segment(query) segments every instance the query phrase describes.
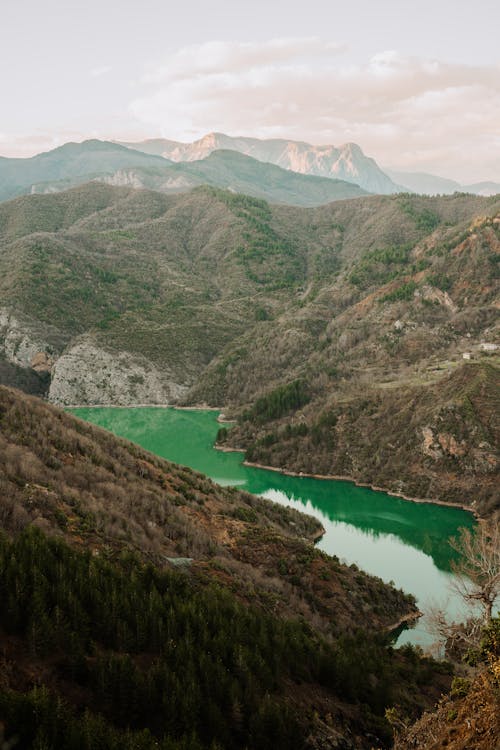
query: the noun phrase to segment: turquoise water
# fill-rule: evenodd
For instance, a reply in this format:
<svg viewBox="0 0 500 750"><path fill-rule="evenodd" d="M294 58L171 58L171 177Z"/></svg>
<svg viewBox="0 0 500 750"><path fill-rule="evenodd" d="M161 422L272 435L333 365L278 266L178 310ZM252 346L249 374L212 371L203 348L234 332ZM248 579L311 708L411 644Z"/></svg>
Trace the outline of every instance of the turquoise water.
<svg viewBox="0 0 500 750"><path fill-rule="evenodd" d="M75 415L133 441L155 454L205 473L219 484L235 486L313 515L321 521L326 533L318 545L323 550L378 576L415 595L420 610L424 612L432 605L445 605L451 614L460 615L459 601L449 591L452 552L448 544L449 537L456 536L460 527L471 527L475 523L472 515L459 509L424 503L414 503L360 487L348 482L287 476L276 472L244 466L242 453L227 453L215 450L213 445L218 428L217 412L202 410L184 410L151 408L81 408L72 410ZM434 638L426 630L426 618L422 617L413 629L404 631L398 638L398 646L408 642L428 647Z"/></svg>

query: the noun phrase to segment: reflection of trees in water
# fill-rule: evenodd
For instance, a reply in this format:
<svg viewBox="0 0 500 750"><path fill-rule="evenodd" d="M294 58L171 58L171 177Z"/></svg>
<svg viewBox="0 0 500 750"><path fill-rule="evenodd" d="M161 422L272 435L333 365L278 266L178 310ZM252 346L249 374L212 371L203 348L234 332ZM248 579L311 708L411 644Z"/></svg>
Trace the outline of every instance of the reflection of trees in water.
<svg viewBox="0 0 500 750"><path fill-rule="evenodd" d="M248 490L261 495L271 489L280 492L290 501L302 504L306 512L316 512L334 523L341 521L353 526L374 539L384 536L391 535L431 557L438 568L446 572L451 571L451 561L457 556L447 541L456 535L460 527L472 528L474 524L472 515L459 509L424 503L415 503L347 483L292 477L248 468L252 473L249 477ZM256 472L265 476L255 477Z"/></svg>
<svg viewBox="0 0 500 750"><path fill-rule="evenodd" d="M212 444L219 426L214 412L150 408L128 409L105 408L77 410L82 417L140 444L147 449L170 460L176 460L223 482L240 486L255 494L262 495L274 490L303 507L305 511L329 519L332 523L343 522L354 527L373 539L390 535L431 557L438 568L446 572L451 570L450 564L455 554L448 543L449 538L457 535L459 527L473 528L473 517L460 509L407 501L346 482L294 477L242 465L242 454L224 453L213 450Z"/></svg>

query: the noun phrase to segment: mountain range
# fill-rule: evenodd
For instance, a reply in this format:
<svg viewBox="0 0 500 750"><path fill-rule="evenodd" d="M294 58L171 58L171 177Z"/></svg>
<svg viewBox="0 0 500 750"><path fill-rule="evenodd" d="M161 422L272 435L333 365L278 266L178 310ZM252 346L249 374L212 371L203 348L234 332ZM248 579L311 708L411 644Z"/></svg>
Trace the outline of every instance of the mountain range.
<svg viewBox="0 0 500 750"><path fill-rule="evenodd" d="M146 142L144 151L101 141L70 144L32 159L0 161L0 383L0 746L163 750L206 750L255 747L264 750L390 747L394 725L400 750L462 735L471 746L470 716L483 737L479 749L489 750L498 727L498 618L483 641L488 668L473 682L455 681L451 695L411 729L410 722L451 686L450 668L410 648L387 648L387 631L416 614L413 598L313 547L322 530L317 520L232 488L219 487L197 472L168 463L56 408L76 404L216 406L226 415L216 440L220 450L244 449L247 462L285 472L347 479L401 496L465 506L485 520L498 514L500 351L500 196L476 196L459 191L433 198L394 191L356 147L316 149L304 144L238 138L241 154L226 137L214 135L193 144ZM335 171L379 181L376 196L333 176ZM44 396L52 405L1 384ZM324 169L327 177L299 173Z"/></svg>
<svg viewBox="0 0 500 750"><path fill-rule="evenodd" d="M500 193L500 184L493 181L464 184L428 173L416 173L380 168L373 158L367 157L356 143L347 143L338 147L330 145L319 146L285 139L261 139L242 137L233 137L220 133L211 133L189 144L165 139L151 139L135 143L123 142L123 145L154 155L160 155L177 162L194 161L205 158L218 149L230 150L245 154L261 161L275 164L285 169L299 173L340 179L355 183L368 192L378 194L390 194L400 192L412 192L431 195L464 192L486 196Z"/></svg>
<svg viewBox="0 0 500 750"><path fill-rule="evenodd" d="M258 199L204 186L176 196L93 183L56 194L26 196L0 205L0 331L5 375L12 384L19 367L30 374L26 386L39 380L38 393L47 387L50 400L62 404L207 403L246 417L229 436L229 445L245 448L251 460L303 472L342 475L408 495L460 502L467 496L485 514L495 508L498 431L494 407L498 378L498 273L500 213L499 199L459 194L438 199L404 195L361 197L313 209L270 205ZM307 383L306 402L263 420L251 410L260 398L280 399L281 387L298 388L297 381Z"/></svg>
<svg viewBox="0 0 500 750"><path fill-rule="evenodd" d="M434 195L447 195L456 192L463 192L486 196L494 195L500 193L500 184L492 181L487 181L470 184L462 184L456 181L423 172L408 172L385 169L385 172L395 181L404 186L408 191L421 194Z"/></svg>
<svg viewBox="0 0 500 750"><path fill-rule="evenodd" d="M233 137L220 133L211 133L192 143L184 143L163 139L148 140L137 143L123 143L128 147L170 159L176 162L197 161L220 149L235 151L252 157L262 162L267 162L297 173L344 180L357 184L368 192L383 194L401 192L401 187L395 184L378 166L374 160L366 156L357 144L348 143L339 147L331 146L314 146L308 143L279 139L260 140L255 138Z"/></svg>
<svg viewBox="0 0 500 750"><path fill-rule="evenodd" d="M69 143L46 153L27 159L0 159L0 201L19 195L56 192L90 181L100 181L115 185L152 189L168 193L186 192L196 186L204 184L219 187L265 199L273 202L309 206L319 205L333 201L363 195L365 191L348 181L295 173L233 151L216 151L195 162L175 163L159 155L137 151L111 142L92 140L81 143Z"/></svg>
<svg viewBox="0 0 500 750"><path fill-rule="evenodd" d="M339 146L314 146L308 143L279 139L234 138L220 133L211 133L192 143L185 143L164 139L153 139L135 143L123 143L91 140L80 143L68 143L51 151L30 158L16 159L0 158L0 200L7 200L18 195L59 191L93 180L103 181L113 185L152 189L167 193L184 192L196 186L205 184L262 198L271 202L305 206L315 206L368 193L385 194L412 192L431 195L464 192L488 196L500 192L500 183L484 182L466 185L430 174L383 170L353 142Z"/></svg>

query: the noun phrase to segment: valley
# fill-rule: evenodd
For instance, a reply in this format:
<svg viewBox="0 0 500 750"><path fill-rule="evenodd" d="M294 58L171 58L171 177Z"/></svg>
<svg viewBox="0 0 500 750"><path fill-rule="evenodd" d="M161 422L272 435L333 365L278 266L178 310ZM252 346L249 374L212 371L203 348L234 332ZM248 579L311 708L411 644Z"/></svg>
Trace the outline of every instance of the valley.
<svg viewBox="0 0 500 750"><path fill-rule="evenodd" d="M436 601L447 602L448 613L456 618L461 614L460 599L451 600L450 584L453 577L450 566L453 555L447 540L457 535L459 527L473 528L474 517L455 508L443 508L429 504L411 503L344 482L290 476L258 469L242 462L242 453L214 451L213 444L220 424L217 420L217 412L158 408L94 408L71 410L79 418L107 429L117 435L133 441L155 454L202 472L220 485L236 487L315 517L326 532L316 545L321 550L375 575L416 596L418 609L426 614ZM396 643L400 646L408 642L429 649L436 635L428 631L425 615L410 625L411 629L402 631Z"/></svg>
<svg viewBox="0 0 500 750"><path fill-rule="evenodd" d="M0 750L500 750L500 2L477 0L473 3L311 2L79 2L25 0L1 5L0 238Z"/></svg>
<svg viewBox="0 0 500 750"><path fill-rule="evenodd" d="M202 474L171 463L21 392L0 386L0 559L2 608L0 612L0 712L9 737L15 735L27 747L43 738L59 747L86 741L110 748L165 747L171 750L247 747L249 736L258 747L298 748L340 743L347 749L370 748L374 737L385 747L391 740L391 727L384 717L385 705L398 699L415 716L450 685L450 667L408 650L388 649L386 629L416 613L414 598L315 548L311 542L324 532L316 519L233 487L221 487ZM362 610L363 626L352 628Z"/></svg>
<svg viewBox="0 0 500 750"><path fill-rule="evenodd" d="M308 210L270 205L262 201L204 186L179 196L92 184L53 195L23 197L0 205L2 315L0 353L5 369L23 367L34 393L46 390L50 401L63 405L205 404L222 409L239 423L224 440L227 446L246 450L249 461L298 472L349 477L405 496L459 503L487 516L497 508L498 428L498 274L500 216L498 199L459 195L435 199L404 195L355 198ZM297 401L292 395L296 386L302 391Z"/></svg>
<svg viewBox="0 0 500 750"><path fill-rule="evenodd" d="M66 190L66 184L0 203L0 534L1 594L7 605L0 615L0 713L10 739L22 724L22 746L68 747L86 737L106 748L205 750L254 747L360 750L390 746L404 714L406 727L450 688L452 666L423 655L414 645L429 647L436 637L426 617L433 597L442 602L455 578L449 538L498 514L499 309L500 199L459 194L434 198L403 194L352 197L313 207L281 205L207 184L180 193L115 185L114 173ZM181 168L203 181L208 170L233 167L239 157L215 151L204 161L184 161ZM61 406L112 431L120 438L71 416ZM448 615L463 618L458 598L449 602ZM302 186L289 174L282 198ZM272 165L259 166L276 195ZM395 627L418 620L415 627L390 635ZM310 197L324 189L315 182Z"/></svg>

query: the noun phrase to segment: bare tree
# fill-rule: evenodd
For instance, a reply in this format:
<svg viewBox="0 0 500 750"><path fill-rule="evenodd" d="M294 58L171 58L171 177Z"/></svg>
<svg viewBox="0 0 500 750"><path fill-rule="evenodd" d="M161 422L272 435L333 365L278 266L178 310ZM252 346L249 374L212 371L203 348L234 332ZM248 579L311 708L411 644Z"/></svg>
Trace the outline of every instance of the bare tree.
<svg viewBox="0 0 500 750"><path fill-rule="evenodd" d="M454 578L450 586L470 608L467 618L462 622L449 622L443 609L431 609L428 618L430 628L446 646L446 652L449 657L460 659L468 649L477 648L485 626L491 623L495 602L500 596L500 519L497 517L487 522L480 522L474 530L461 529L459 536L450 540L450 544L459 555L459 559L452 563ZM475 603L480 605L480 612L474 607Z"/></svg>
<svg viewBox="0 0 500 750"><path fill-rule="evenodd" d="M500 523L498 517L488 522L480 522L474 530L462 529L458 538L451 539L450 545L459 553L459 560L451 564L456 577L452 585L454 589L465 602L470 603L478 602L482 610L482 623L487 626L491 621L494 603L500 595Z"/></svg>

